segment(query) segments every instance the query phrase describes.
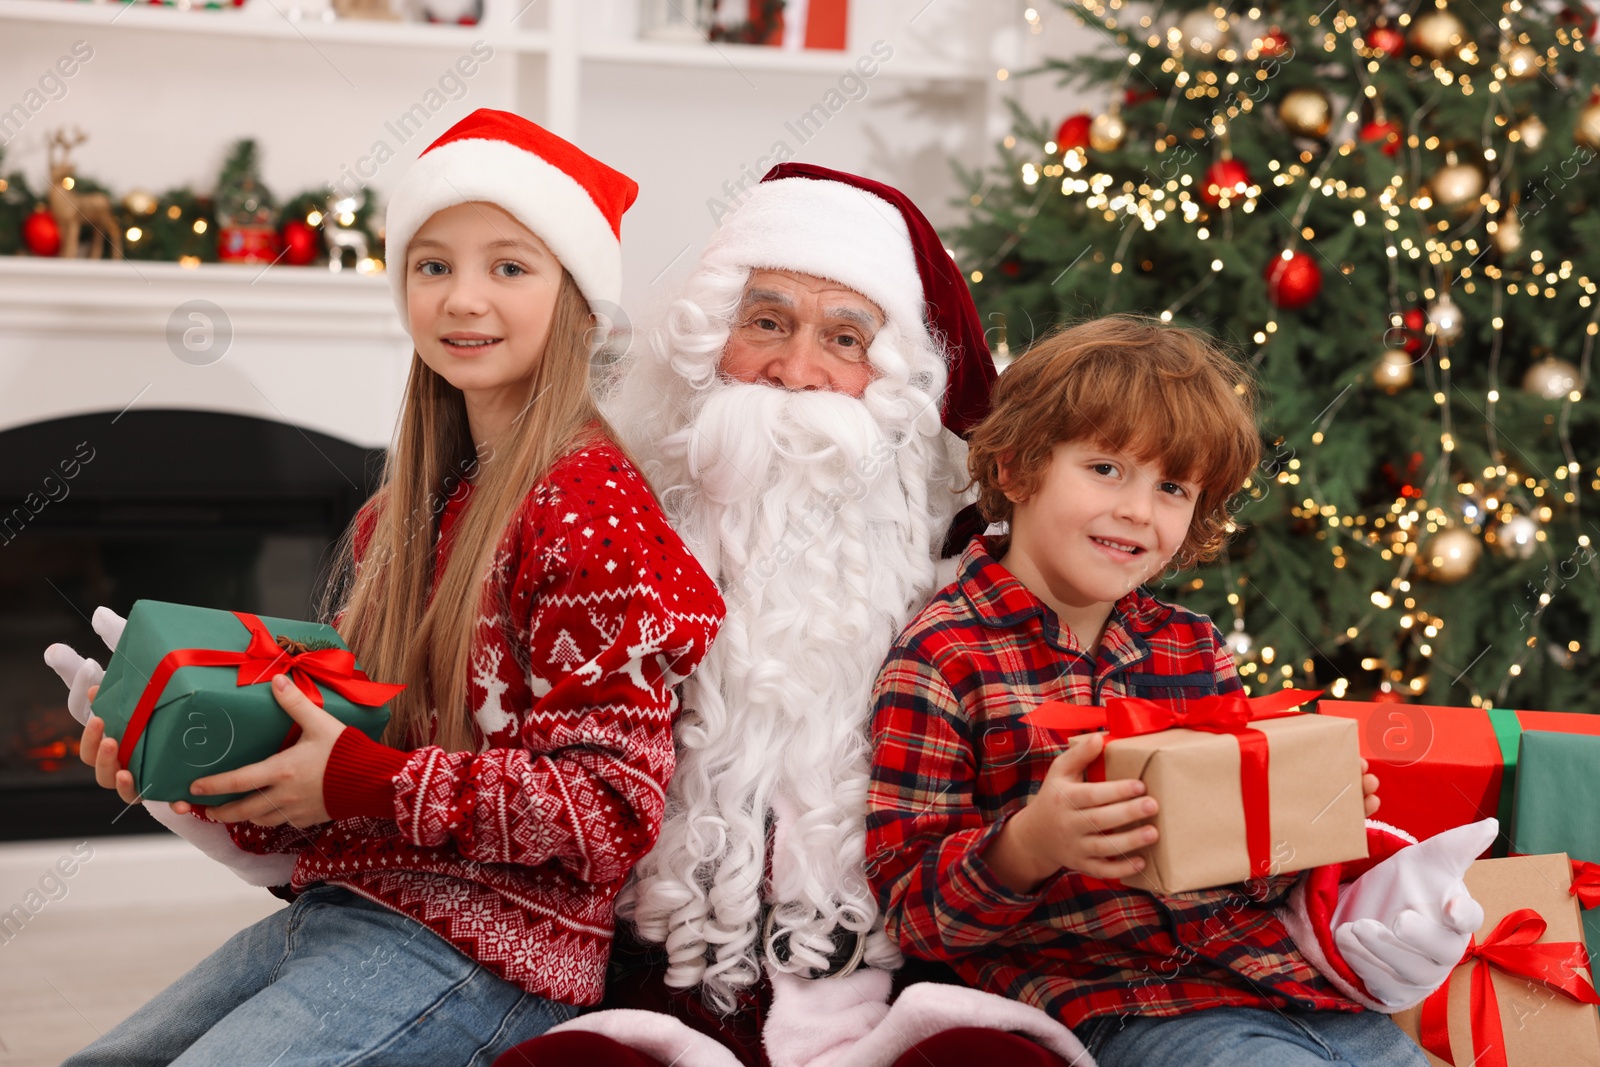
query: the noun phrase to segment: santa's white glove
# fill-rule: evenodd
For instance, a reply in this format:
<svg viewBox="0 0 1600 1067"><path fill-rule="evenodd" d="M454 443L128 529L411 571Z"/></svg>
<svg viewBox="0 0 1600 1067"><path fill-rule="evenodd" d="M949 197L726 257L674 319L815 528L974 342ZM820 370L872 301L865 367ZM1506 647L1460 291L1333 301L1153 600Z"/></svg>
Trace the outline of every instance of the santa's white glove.
<svg viewBox="0 0 1600 1067"><path fill-rule="evenodd" d="M1392 1012L1416 1005L1441 985L1461 959L1473 934L1481 927L1485 915L1461 879L1473 862L1494 841L1499 826L1493 818L1455 828L1404 848L1368 871L1342 891L1332 921L1335 942L1347 963L1362 980L1371 996Z"/></svg>
<svg viewBox="0 0 1600 1067"><path fill-rule="evenodd" d="M167 802L145 801L144 808L162 825L187 840L207 856L226 866L248 884L265 887L288 884L296 857L288 854L259 855L245 851L236 845L223 824L206 821L193 815L175 813ZM57 642L46 649L44 659L68 687L68 710L81 726L86 724L91 712L88 690L102 681L105 672L95 660L82 657L69 646ZM127 621L102 605L97 608L91 621L93 628L113 653Z"/></svg>

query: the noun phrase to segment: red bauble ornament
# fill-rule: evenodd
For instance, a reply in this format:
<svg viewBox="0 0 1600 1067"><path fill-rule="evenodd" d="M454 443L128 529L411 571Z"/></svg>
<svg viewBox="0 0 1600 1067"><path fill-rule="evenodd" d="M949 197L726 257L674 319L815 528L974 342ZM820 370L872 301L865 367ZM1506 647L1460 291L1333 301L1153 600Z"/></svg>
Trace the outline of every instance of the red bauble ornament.
<svg viewBox="0 0 1600 1067"><path fill-rule="evenodd" d="M1401 703L1406 702L1404 695L1391 687L1386 681L1372 696L1371 703Z"/></svg>
<svg viewBox="0 0 1600 1067"><path fill-rule="evenodd" d="M1373 27L1364 37L1369 47L1378 52L1388 56L1400 55L1405 50L1405 37L1399 30L1389 26Z"/></svg>
<svg viewBox="0 0 1600 1067"><path fill-rule="evenodd" d="M1015 278L1019 276L1021 272L1020 262L1014 258L1007 258L1000 263L1000 270L1007 278Z"/></svg>
<svg viewBox="0 0 1600 1067"><path fill-rule="evenodd" d="M1427 317L1424 309L1414 308L1403 313L1404 330L1406 337L1403 348L1407 354L1415 354L1423 350L1426 344L1426 333Z"/></svg>
<svg viewBox="0 0 1600 1067"><path fill-rule="evenodd" d="M1289 40L1280 28L1274 26L1261 36L1258 51L1259 56L1265 58L1277 58L1287 54L1290 48Z"/></svg>
<svg viewBox="0 0 1600 1067"><path fill-rule="evenodd" d="M1288 310L1303 308L1314 300L1320 292L1323 283L1322 274L1314 257L1303 252L1294 251L1274 256L1268 263L1263 276L1267 283L1269 300L1277 307Z"/></svg>
<svg viewBox="0 0 1600 1067"><path fill-rule="evenodd" d="M1569 4L1569 5L1557 14L1557 22L1570 28L1581 26L1584 39L1594 38L1598 22L1595 14L1585 3Z"/></svg>
<svg viewBox="0 0 1600 1067"><path fill-rule="evenodd" d="M61 246L61 233L55 217L47 210L41 207L25 219L22 226L22 235L27 248L33 255L45 257L58 256Z"/></svg>
<svg viewBox="0 0 1600 1067"><path fill-rule="evenodd" d="M292 219L284 224L281 235L283 245L285 252L283 261L291 265L308 265L315 261L318 251L318 231L300 219Z"/></svg>
<svg viewBox="0 0 1600 1067"><path fill-rule="evenodd" d="M1358 133L1359 140L1364 144L1378 143L1382 152L1387 156L1394 156L1399 150L1402 144L1402 129L1397 123L1386 119L1370 121L1363 126Z"/></svg>
<svg viewBox="0 0 1600 1067"><path fill-rule="evenodd" d="M1247 169L1236 159L1228 158L1216 162L1207 170L1200 191L1201 198L1210 205L1218 206L1224 194L1231 203L1239 200L1253 183Z"/></svg>
<svg viewBox="0 0 1600 1067"><path fill-rule="evenodd" d="M1089 130L1094 117L1086 113L1078 113L1065 119L1058 128L1055 140L1059 151L1065 152L1071 149L1087 149L1090 144Z"/></svg>
<svg viewBox="0 0 1600 1067"><path fill-rule="evenodd" d="M1124 90L1124 106L1130 108L1144 102L1158 98L1160 94L1158 90L1153 89L1145 90L1129 87Z"/></svg>

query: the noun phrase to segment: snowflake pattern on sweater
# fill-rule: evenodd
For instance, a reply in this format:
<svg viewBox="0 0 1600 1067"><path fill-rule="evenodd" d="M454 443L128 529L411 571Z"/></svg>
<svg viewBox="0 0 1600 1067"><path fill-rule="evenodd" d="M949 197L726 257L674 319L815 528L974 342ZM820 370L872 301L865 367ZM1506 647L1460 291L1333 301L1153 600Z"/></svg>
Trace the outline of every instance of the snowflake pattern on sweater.
<svg viewBox="0 0 1600 1067"><path fill-rule="evenodd" d="M607 441L565 456L528 495L498 549L475 632L467 699L482 744L477 752L448 752L434 745L400 753L347 728L333 752L324 784L333 821L308 829L232 824L237 844L252 852L298 852L291 885L298 890L317 882L337 883L420 921L490 969L539 996L581 1005L599 1002L611 942L614 900L631 868L657 840L674 756L675 685L700 662L720 623L724 607L715 586L663 518L644 480L616 447ZM472 495L470 484L447 500L440 520L435 573L443 573L453 524Z"/></svg>

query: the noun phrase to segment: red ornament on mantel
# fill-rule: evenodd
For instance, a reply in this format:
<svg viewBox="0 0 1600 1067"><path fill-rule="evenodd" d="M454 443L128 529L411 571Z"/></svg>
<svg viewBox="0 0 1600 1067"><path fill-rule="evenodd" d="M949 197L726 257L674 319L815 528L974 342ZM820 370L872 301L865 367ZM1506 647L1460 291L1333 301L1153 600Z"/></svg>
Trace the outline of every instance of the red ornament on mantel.
<svg viewBox="0 0 1600 1067"><path fill-rule="evenodd" d="M1291 251L1273 257L1267 265L1263 275L1267 285L1269 298L1274 305L1285 310L1295 310L1307 306L1318 296L1323 284L1322 273L1313 256L1303 252Z"/></svg>
<svg viewBox="0 0 1600 1067"><path fill-rule="evenodd" d="M1382 152L1387 156L1394 156L1399 150L1402 144L1402 128L1395 122L1386 119L1370 121L1360 128L1358 136L1362 144L1378 143Z"/></svg>
<svg viewBox="0 0 1600 1067"><path fill-rule="evenodd" d="M1225 195L1231 203L1240 199L1253 183L1246 167L1238 159L1228 158L1214 163L1206 172L1200 191L1201 199L1213 206L1217 206Z"/></svg>
<svg viewBox="0 0 1600 1067"><path fill-rule="evenodd" d="M53 257L59 254L61 246L61 235L59 226L54 216L41 206L25 219L22 226L22 236L29 251L34 255L44 257Z"/></svg>
<svg viewBox="0 0 1600 1067"><path fill-rule="evenodd" d="M1393 27L1387 26L1373 27L1365 35L1366 44L1374 50L1388 56L1396 56L1402 54L1405 48L1405 39L1403 34Z"/></svg>
<svg viewBox="0 0 1600 1067"><path fill-rule="evenodd" d="M218 235L218 261L226 263L240 263L247 264L275 262L279 254L278 233L270 226L245 225L220 227Z"/></svg>
<svg viewBox="0 0 1600 1067"><path fill-rule="evenodd" d="M1090 142L1089 132L1093 119L1088 113L1080 113L1068 117L1061 123L1057 131L1055 140L1059 151L1065 152L1071 149L1088 149Z"/></svg>
<svg viewBox="0 0 1600 1067"><path fill-rule="evenodd" d="M301 219L292 219L284 224L281 235L283 246L285 250L283 262L291 265L302 266L315 262L319 248L317 231Z"/></svg>

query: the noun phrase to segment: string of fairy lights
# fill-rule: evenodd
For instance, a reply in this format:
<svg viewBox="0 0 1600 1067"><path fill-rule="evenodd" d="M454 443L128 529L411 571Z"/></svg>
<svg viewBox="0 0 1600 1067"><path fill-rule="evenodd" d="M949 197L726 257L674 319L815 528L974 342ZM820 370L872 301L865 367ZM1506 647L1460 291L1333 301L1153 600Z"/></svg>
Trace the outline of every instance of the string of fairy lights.
<svg viewBox="0 0 1600 1067"><path fill-rule="evenodd" d="M1276 100L1276 118L1294 137L1296 153L1267 163L1271 197L1230 151L1230 124L1268 105L1253 92L1294 55L1288 35L1256 6L1238 15L1221 6L1187 12L1174 21L1126 10L1125 0L1063 0L1069 13L1116 41L1126 56L1103 114L1070 116L1015 172L1027 191L1017 230L970 273L973 284L1007 260L1051 194L1067 197L1123 230L1107 265L1105 306L1113 308L1134 235L1163 226L1191 226L1198 241L1216 241L1210 268L1160 313L1168 321L1218 279L1230 254L1234 214L1274 210L1287 192L1294 201L1285 243L1265 275L1275 305L1288 311L1311 302L1320 286L1320 267L1299 245L1318 236L1305 221L1315 198L1346 203L1356 230L1376 229L1385 250L1389 329L1381 353L1360 375L1391 395L1421 384L1432 396L1441 448L1429 470L1404 471L1393 502L1375 509L1343 514L1320 489L1315 463L1292 456L1244 483L1247 497L1300 487L1306 495L1289 510L1294 519L1316 525L1337 569L1347 568L1352 551L1372 551L1396 566L1388 585L1371 591L1369 611L1335 640L1342 646L1357 639L1381 615L1393 613L1414 654L1395 664L1366 657L1361 668L1379 673L1379 699L1401 699L1426 692L1434 665L1469 687L1473 705L1500 704L1540 643L1539 623L1554 594L1547 587L1532 605L1524 645L1496 679L1478 683L1462 664L1436 663L1434 646L1448 622L1418 604L1414 581L1456 582L1473 572L1486 544L1519 561L1542 551L1555 564L1547 527L1564 513L1586 567L1596 557L1578 511L1585 474L1571 435L1573 408L1585 397L1600 320L1599 285L1568 260L1525 245L1525 206L1514 184L1519 150L1536 151L1550 133L1538 115L1517 116L1504 91L1513 84L1553 74L1591 48L1585 27L1560 25L1543 52L1517 26L1522 0L1504 0L1497 23L1502 39L1492 51L1475 40L1442 0L1417 13L1369 18L1340 9L1308 17L1294 31L1302 48L1348 57L1356 89L1346 113L1321 88L1296 88ZM1549 471L1536 469L1496 427L1507 316L1547 314L1551 302L1590 310L1576 363L1537 350L1520 386L1558 407L1544 419L1555 430L1565 462ZM1209 149L1212 163L1204 172L1120 180L1101 165L1133 135L1120 110L1129 78L1140 77L1146 99L1161 91L1153 71L1170 87L1150 145L1157 154ZM1281 662L1279 649L1257 643L1245 629L1243 591L1250 581L1222 561L1234 626L1225 636L1248 687L1295 683L1297 668L1315 685L1315 661ZM1451 346L1461 343L1466 325L1456 295L1490 303L1488 389L1472 396L1452 383ZM1489 96L1474 163L1425 128L1426 119L1446 93ZM1387 64L1406 64L1434 95L1401 125L1386 115L1375 75ZM1453 402L1469 405L1483 421L1490 464L1479 471L1459 471ZM1379 188L1328 175L1333 162L1360 149L1395 159L1394 174ZM1578 145L1600 151L1599 90L1578 116L1573 133ZM1179 101L1216 101L1210 118L1182 135L1172 128ZM1316 420L1310 444L1322 446L1348 399L1348 388ZM1255 366L1268 356L1280 328L1272 317L1251 333ZM1580 644L1548 645L1551 660L1566 667ZM1443 150L1445 163L1423 179L1424 154ZM1031 33L1041 33L1043 15L1031 6L1024 15ZM1340 676L1327 686L1332 696L1345 696L1351 680ZM1425 307L1407 307L1407 295L1420 289ZM1600 492L1600 466L1594 466L1587 487ZM1419 284L1405 285L1403 268L1418 272Z"/></svg>

